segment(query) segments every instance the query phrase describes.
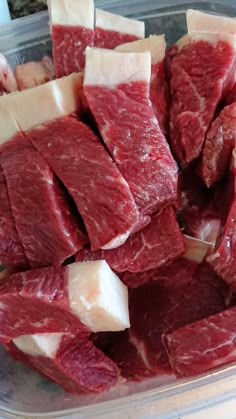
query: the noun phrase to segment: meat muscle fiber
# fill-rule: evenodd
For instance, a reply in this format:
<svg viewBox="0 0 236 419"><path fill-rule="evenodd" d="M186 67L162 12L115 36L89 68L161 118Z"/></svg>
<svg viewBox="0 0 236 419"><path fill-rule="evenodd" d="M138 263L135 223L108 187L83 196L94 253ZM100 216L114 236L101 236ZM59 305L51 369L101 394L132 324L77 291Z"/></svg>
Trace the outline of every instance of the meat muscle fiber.
<svg viewBox="0 0 236 419"><path fill-rule="evenodd" d="M90 239L92 249L96 250L102 247L117 247L125 241L139 220L139 214L134 200L128 185L97 136L93 133L91 129L75 118L68 116L43 124L26 133L27 136L42 155L50 166L66 187L72 197L83 220Z"/></svg>
<svg viewBox="0 0 236 419"><path fill-rule="evenodd" d="M181 49L172 62L171 70L173 75L171 81L171 86L172 100L170 121L171 135L171 143L172 149L180 164L184 166L199 156L203 147L207 131L213 119L216 108L228 87L228 77L234 64L235 56L234 47L222 39L211 43L211 42L204 38L188 45Z"/></svg>
<svg viewBox="0 0 236 419"><path fill-rule="evenodd" d="M221 180L229 168L232 154L232 152L236 144L236 102L225 107L212 124L210 129L207 135L203 150L201 164L200 163L201 176L206 186L210 187L216 182Z"/></svg>
<svg viewBox="0 0 236 419"><path fill-rule="evenodd" d="M129 330L130 339L136 347L149 370L158 374L168 373L172 372L166 352L162 342L162 334L171 332L183 326L223 310L225 306L229 292L223 281L218 278L206 264L199 265L186 260L180 259L153 275L153 281L140 287L129 290L129 303L131 327Z"/></svg>
<svg viewBox="0 0 236 419"><path fill-rule="evenodd" d="M165 264L170 261L177 258L184 253L185 249L182 234L177 223L173 209L168 207L153 215L151 223L142 230L129 237L123 245L115 249L92 252L86 247L76 254L76 261L105 259L112 269L119 272L127 271L136 272L141 272L152 269Z"/></svg>
<svg viewBox="0 0 236 419"><path fill-rule="evenodd" d="M236 360L236 338L235 329L236 307L233 307L212 316L186 326L177 330L172 333L165 336L164 340L172 367L177 377L181 378L186 377L191 377Z"/></svg>
<svg viewBox="0 0 236 419"><path fill-rule="evenodd" d="M0 166L0 265L12 265L27 266L27 262L22 244L18 236L11 208L8 194L6 181L3 172Z"/></svg>
<svg viewBox="0 0 236 419"><path fill-rule="evenodd" d="M84 83L84 90L90 108L99 128L102 137L121 173L127 181L138 207L143 214L148 214L177 201L177 189L178 171L165 138L161 131L149 98L149 88L151 64L150 59L150 53L146 52L137 53L112 51L91 48L86 50L86 63Z"/></svg>
<svg viewBox="0 0 236 419"><path fill-rule="evenodd" d="M94 46L100 48L113 49L119 45L126 42L130 42L134 41L138 39L144 38L145 27L143 22L107 12L96 8L96 25Z"/></svg>
<svg viewBox="0 0 236 419"><path fill-rule="evenodd" d="M99 392L106 391L117 383L119 376L119 370L115 363L110 359L101 351L95 347L91 341L85 335L81 334L76 335L68 334L44 334L46 335L27 336L23 336L6 345L5 346L9 354L15 359L34 369L62 386L66 391L79 393L84 392ZM38 337L38 340L43 339L42 344L46 344L49 339L49 346L51 337L56 337L58 336L57 346L52 353L39 355L35 356L21 350L21 345L23 341L25 347L26 342L32 340Z"/></svg>
<svg viewBox="0 0 236 419"><path fill-rule="evenodd" d="M71 0L63 0L59 2L56 0L50 0L49 5L51 30L53 50L53 59L57 78L76 72L83 70L85 62L85 50L87 46L92 46L94 41L94 4L93 0Z"/></svg>
<svg viewBox="0 0 236 419"><path fill-rule="evenodd" d="M0 283L0 342L7 342L19 336L27 334L65 332L77 331L87 334L91 331L119 331L129 327L128 298L127 289L107 265L105 261L76 263L62 267L52 267L19 272L3 278Z"/></svg>
<svg viewBox="0 0 236 419"><path fill-rule="evenodd" d="M36 149L32 145L23 135L19 133L4 145L1 149L1 154L0 158L7 185L13 216L15 221L18 234L23 246L26 257L31 267L38 267L61 264L70 256L83 247L86 238L80 232L75 219L70 211L68 201L55 176L47 164Z"/></svg>

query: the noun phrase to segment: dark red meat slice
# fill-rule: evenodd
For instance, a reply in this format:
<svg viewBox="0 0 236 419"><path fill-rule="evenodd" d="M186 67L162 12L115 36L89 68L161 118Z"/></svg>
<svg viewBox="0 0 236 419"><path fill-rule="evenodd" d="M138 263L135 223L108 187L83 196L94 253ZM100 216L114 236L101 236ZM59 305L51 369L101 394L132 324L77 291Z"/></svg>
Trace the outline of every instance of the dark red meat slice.
<svg viewBox="0 0 236 419"><path fill-rule="evenodd" d="M11 209L9 199L5 177L0 166L0 265L17 265L23 267L28 265L24 252L23 247L20 241L17 233L16 228Z"/></svg>
<svg viewBox="0 0 236 419"><path fill-rule="evenodd" d="M5 346L10 355L15 359L18 360L61 385L66 391L79 393L84 392L101 392L107 390L118 382L119 375L119 371L115 363L99 350L93 344L87 337L82 334L75 335L63 335L59 348L53 357L34 356L26 354L20 350L12 343L6 344Z"/></svg>
<svg viewBox="0 0 236 419"><path fill-rule="evenodd" d="M215 251L212 255L208 257L208 261L214 270L231 286L234 291L236 290L236 237L235 233L236 211L236 156L235 151L233 151L232 166L226 183L225 190L225 197L223 194L223 199L226 216L224 227L220 236L219 237Z"/></svg>
<svg viewBox="0 0 236 419"><path fill-rule="evenodd" d="M158 120L161 129L164 135L168 135L169 112L170 100L170 96L168 86L165 79L164 63L162 62L152 65L151 73L150 92L150 97L154 111Z"/></svg>
<svg viewBox="0 0 236 419"><path fill-rule="evenodd" d="M228 43L224 41L216 41L213 45L209 42L202 40L190 44L184 47L173 60L171 70L173 74L171 82L172 103L171 110L171 143L173 151L178 160L182 166L186 165L199 156L204 143L206 134L210 124L213 119L216 108L221 99L231 87L232 80L231 73L234 64L235 56L233 47Z"/></svg>
<svg viewBox="0 0 236 419"><path fill-rule="evenodd" d="M6 143L1 150L1 162L3 171L6 178L11 207L18 234L23 246L26 257L31 267L39 267L60 264L67 258L75 253L82 248L86 238L79 230L76 221L71 213L66 197L57 180L49 167L38 152L27 139L24 138L22 134L17 134L14 138Z"/></svg>
<svg viewBox="0 0 236 419"><path fill-rule="evenodd" d="M170 261L177 258L184 253L185 249L182 234L177 223L173 209L169 207L152 216L152 222L141 231L129 237L125 243L116 249L93 252L86 248L77 253L76 258L77 261L83 261L105 259L111 268L116 271L123 272L121 271L141 272L152 269L165 264Z"/></svg>
<svg viewBox="0 0 236 419"><path fill-rule="evenodd" d="M224 102L229 105L230 104L234 102L236 102L236 83L235 83L233 88L224 99Z"/></svg>
<svg viewBox="0 0 236 419"><path fill-rule="evenodd" d="M232 152L236 144L236 102L225 107L214 121L207 135L203 151L200 169L202 179L208 188L216 182L221 180L229 168Z"/></svg>
<svg viewBox="0 0 236 419"><path fill-rule="evenodd" d="M106 30L102 28L96 27L95 39L94 44L96 47L109 49L113 49L117 47L117 46L127 42L131 42L136 40L139 39L136 35L127 34L112 30Z"/></svg>
<svg viewBox="0 0 236 419"><path fill-rule="evenodd" d="M78 210L82 217L90 239L92 249L96 250L104 246L109 246L109 242L113 241L115 245L110 244L111 248L123 243L139 221L139 214L128 185L98 138L88 126L69 116L60 118L37 127L26 134L50 166L66 187L73 198Z"/></svg>
<svg viewBox="0 0 236 419"><path fill-rule="evenodd" d="M77 316L70 310L68 291L68 285L69 267L65 267L37 269L20 273L16 273L9 277L7 277L0 282L0 297L1 301L0 308L0 338L1 342L7 342L19 336L27 334L58 332L65 332L78 329L77 330L87 333L88 329L82 324Z"/></svg>
<svg viewBox="0 0 236 419"><path fill-rule="evenodd" d="M84 54L86 47L93 45L94 39L94 31L88 28L80 26L69 26L57 25L53 24L52 27L53 55L53 59L55 67L56 77L59 78L70 74L74 72L79 72L84 69L85 61L85 54Z"/></svg>
<svg viewBox="0 0 236 419"><path fill-rule="evenodd" d="M231 362L236 361L236 337L235 330L236 306L232 308L181 328L165 336L165 343L169 356L172 367L177 377L187 377L194 376L207 371L211 369Z"/></svg>
<svg viewBox="0 0 236 419"><path fill-rule="evenodd" d="M153 372L160 374L171 372L171 368L169 364L168 358L162 342L162 334L171 332L174 330L187 324L218 312L225 308L225 301L228 291L223 282L205 265L197 265L180 259L162 271L163 277L156 275L155 280L143 286L130 290L129 296L130 318L131 322L130 335L131 341L134 343L142 357L146 366Z"/></svg>
<svg viewBox="0 0 236 419"><path fill-rule="evenodd" d="M129 184L132 193L138 206L143 213L150 213L177 200L177 167L172 157L167 143L163 135L155 118L153 109L148 98L148 84L143 82L133 82L118 86L114 88L108 88L101 86L85 86L85 93L91 110L97 122L104 141L121 172Z"/></svg>

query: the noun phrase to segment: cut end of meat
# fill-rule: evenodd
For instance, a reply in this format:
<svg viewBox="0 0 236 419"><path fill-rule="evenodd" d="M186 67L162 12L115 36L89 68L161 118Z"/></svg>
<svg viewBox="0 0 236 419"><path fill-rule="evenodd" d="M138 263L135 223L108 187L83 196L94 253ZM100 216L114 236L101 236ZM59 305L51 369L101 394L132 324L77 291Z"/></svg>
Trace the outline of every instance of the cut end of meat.
<svg viewBox="0 0 236 419"><path fill-rule="evenodd" d="M151 54L151 61L152 65L154 65L163 60L165 56L166 44L165 39L165 35L155 35L151 36L148 36L150 37L144 39L126 43L119 46L115 48L115 50L125 52L142 52L149 51Z"/></svg>
<svg viewBox="0 0 236 419"><path fill-rule="evenodd" d="M23 335L13 340L13 342L17 348L26 354L37 357L41 357L40 356L52 358L56 355L57 350L59 349L61 340L64 334L62 333L43 333L45 334Z"/></svg>
<svg viewBox="0 0 236 419"><path fill-rule="evenodd" d="M128 291L126 287L112 271L104 260L99 261L76 263L69 265L69 277L68 282L70 306L72 311L80 318L81 322L90 328L93 332L106 331L119 331L130 327L128 307Z"/></svg>
<svg viewBox="0 0 236 419"><path fill-rule="evenodd" d="M205 41L211 44L216 48L219 42L224 42L232 47L235 52L236 48L236 34L223 33L215 32L210 32L206 31L200 31L192 32L189 34L191 42Z"/></svg>
<svg viewBox="0 0 236 419"><path fill-rule="evenodd" d="M189 9L186 13L188 32L190 34L194 32L210 32L221 33L236 34L236 20L232 18L205 13L195 10Z"/></svg>
<svg viewBox="0 0 236 419"><path fill-rule="evenodd" d="M205 241L186 235L184 235L184 242L186 246L186 251L183 257L191 261L198 263L202 263L208 255L212 253L214 248L214 244L209 242Z"/></svg>
<svg viewBox="0 0 236 419"><path fill-rule="evenodd" d="M80 26L94 30L94 0L59 0L49 0L48 3L49 12L51 24L55 25L72 26Z"/></svg>
<svg viewBox="0 0 236 419"><path fill-rule="evenodd" d="M122 33L133 35L140 39L144 38L145 34L145 26L144 22L128 18L105 11L96 8L96 27L106 30L116 31Z"/></svg>
<svg viewBox="0 0 236 419"><path fill-rule="evenodd" d="M151 64L151 56L150 52L121 52L96 48L86 48L86 60L84 80L84 85L92 85L113 86L128 82L130 83L136 81L143 81L150 82Z"/></svg>
<svg viewBox="0 0 236 419"><path fill-rule="evenodd" d="M68 115L79 110L80 104L80 92L82 88L82 74L78 73L60 79L54 80L40 86L25 90L19 93L13 93L0 99L0 111L2 114L2 108L7 108L7 115L10 113L17 122L21 129L21 130L26 131L40 124L61 117L59 116ZM8 120L10 116L7 116L3 125L1 122L1 131L6 130L7 133L10 129ZM3 139L11 138L16 132L10 131L7 137L4 133Z"/></svg>

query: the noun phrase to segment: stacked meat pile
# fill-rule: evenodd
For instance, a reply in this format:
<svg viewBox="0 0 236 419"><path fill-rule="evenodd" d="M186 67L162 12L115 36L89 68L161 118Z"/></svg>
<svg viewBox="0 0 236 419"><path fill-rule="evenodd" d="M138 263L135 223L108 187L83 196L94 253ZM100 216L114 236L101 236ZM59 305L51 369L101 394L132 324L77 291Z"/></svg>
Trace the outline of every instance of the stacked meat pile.
<svg viewBox="0 0 236 419"><path fill-rule="evenodd" d="M67 391L103 391L125 379L138 380L159 375L189 377L236 360L235 294L236 288L236 104L235 100L236 40L236 20L192 11L187 12L188 33L167 51L164 35L145 37L143 23L99 10L95 14L93 0L51 0L49 4L53 47L53 61L45 56L40 63L28 63L17 66L14 74L5 59L1 56L0 141L0 264L9 266L0 282L0 340L12 356L62 385Z"/></svg>

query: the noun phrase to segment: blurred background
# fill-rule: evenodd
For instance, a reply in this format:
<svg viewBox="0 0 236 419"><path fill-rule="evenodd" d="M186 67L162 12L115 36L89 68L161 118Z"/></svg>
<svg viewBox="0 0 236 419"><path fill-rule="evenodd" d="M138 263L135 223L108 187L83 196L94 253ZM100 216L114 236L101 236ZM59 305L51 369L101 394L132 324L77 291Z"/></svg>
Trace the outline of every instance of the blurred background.
<svg viewBox="0 0 236 419"><path fill-rule="evenodd" d="M44 10L47 8L47 0L8 0L9 8L12 20L14 18L20 17L37 12Z"/></svg>

